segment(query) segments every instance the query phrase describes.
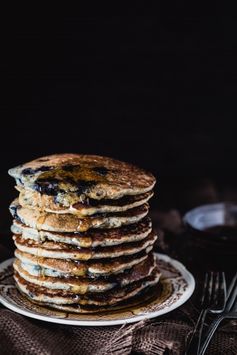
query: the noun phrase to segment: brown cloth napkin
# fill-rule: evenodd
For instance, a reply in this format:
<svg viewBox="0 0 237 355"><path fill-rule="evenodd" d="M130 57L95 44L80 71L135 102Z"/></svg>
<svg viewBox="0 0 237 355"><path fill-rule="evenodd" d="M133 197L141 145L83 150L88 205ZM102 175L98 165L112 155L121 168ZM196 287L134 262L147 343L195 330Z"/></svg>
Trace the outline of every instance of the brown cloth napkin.
<svg viewBox="0 0 237 355"><path fill-rule="evenodd" d="M172 354L176 355L183 354L186 342L193 326L194 319L197 315L197 311L190 301L187 304L166 316L152 320L148 320L130 325L105 327L81 327L60 325L56 324L43 322L22 316L4 308L0 309L0 355L18 354L46 355L65 355L69 354L98 355L117 354L115 355L138 354L151 355ZM223 326L216 334L206 354L237 354L237 322L233 321Z"/></svg>

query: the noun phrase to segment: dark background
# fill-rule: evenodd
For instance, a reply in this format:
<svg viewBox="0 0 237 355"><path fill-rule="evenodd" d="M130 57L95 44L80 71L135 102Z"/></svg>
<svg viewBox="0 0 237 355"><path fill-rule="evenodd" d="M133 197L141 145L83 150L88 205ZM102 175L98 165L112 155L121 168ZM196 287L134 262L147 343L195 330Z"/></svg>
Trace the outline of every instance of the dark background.
<svg viewBox="0 0 237 355"><path fill-rule="evenodd" d="M226 14L223 9L213 8L204 12L177 7L163 11L150 10L149 14L139 5L130 15L116 16L87 15L80 11L75 11L75 15L40 14L35 10L30 16L24 12L6 17L2 24L1 57L2 106L0 147L1 151L1 228L8 228L10 219L7 212L7 206L14 194L13 181L7 174L8 168L36 157L55 152L73 152L102 154L135 163L151 171L158 177L157 197L152 204L162 208L171 207L186 208L190 187L201 182L211 196L213 187L220 191L236 184L237 171L236 154L237 149L236 128L236 55L234 51L236 44L235 20L230 10ZM221 199L221 194L214 198ZM227 198L233 199L230 193Z"/></svg>

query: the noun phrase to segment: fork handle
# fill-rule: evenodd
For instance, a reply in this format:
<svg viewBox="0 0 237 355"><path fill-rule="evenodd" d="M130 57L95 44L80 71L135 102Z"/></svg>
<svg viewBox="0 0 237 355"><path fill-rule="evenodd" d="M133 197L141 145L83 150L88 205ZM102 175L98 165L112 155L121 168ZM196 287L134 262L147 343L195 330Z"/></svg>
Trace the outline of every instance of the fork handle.
<svg viewBox="0 0 237 355"><path fill-rule="evenodd" d="M200 341L203 329L203 327L208 310L207 309L203 309L200 313L197 321L192 333L192 335L187 346L185 354L188 355L188 354L192 355L194 354L198 354L199 349L200 345Z"/></svg>
<svg viewBox="0 0 237 355"><path fill-rule="evenodd" d="M213 336L219 325L224 318L224 317L225 316L221 315L217 317L210 325L205 338L202 345L201 346L200 353L199 351L198 355L204 355L209 344Z"/></svg>

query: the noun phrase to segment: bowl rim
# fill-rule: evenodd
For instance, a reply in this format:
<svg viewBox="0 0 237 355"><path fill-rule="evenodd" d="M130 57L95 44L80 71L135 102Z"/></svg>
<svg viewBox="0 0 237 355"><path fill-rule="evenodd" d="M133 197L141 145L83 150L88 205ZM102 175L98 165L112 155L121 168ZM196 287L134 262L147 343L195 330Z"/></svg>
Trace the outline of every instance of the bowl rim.
<svg viewBox="0 0 237 355"><path fill-rule="evenodd" d="M214 209L223 209L223 210L228 208L235 207L237 210L237 203L232 202L228 201L224 201L224 202L213 203L200 205L193 208L189 210L183 215L182 220L185 223L183 224L187 224L190 226L194 229L201 231L193 226L189 221L190 216L200 211L204 212L210 210L211 208Z"/></svg>

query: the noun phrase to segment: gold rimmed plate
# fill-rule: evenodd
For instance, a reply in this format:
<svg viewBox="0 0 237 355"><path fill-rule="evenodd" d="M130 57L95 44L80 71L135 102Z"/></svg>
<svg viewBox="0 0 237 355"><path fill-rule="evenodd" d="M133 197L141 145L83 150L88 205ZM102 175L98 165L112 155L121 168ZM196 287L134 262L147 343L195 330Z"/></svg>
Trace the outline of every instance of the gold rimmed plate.
<svg viewBox="0 0 237 355"><path fill-rule="evenodd" d="M31 302L26 298L16 289L13 277L13 271L12 264L14 259L9 259L0 264L0 302L5 306L13 311L26 316L44 321L62 324L85 326L105 326L136 322L145 319L157 317L173 310L185 303L191 296L195 287L195 282L192 275L179 261L175 260L164 254L156 254L157 264L162 276L157 286L153 288L151 292L141 299L137 298L136 302L127 303L126 306L120 309L112 308L108 311L94 314L85 314L67 313L62 311L58 311L44 306L37 305Z"/></svg>

